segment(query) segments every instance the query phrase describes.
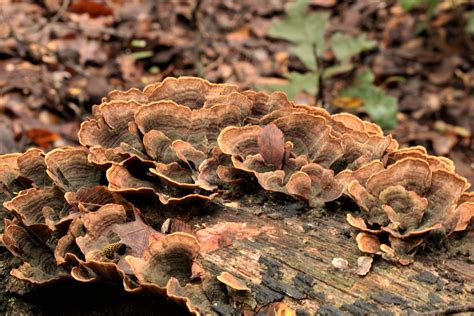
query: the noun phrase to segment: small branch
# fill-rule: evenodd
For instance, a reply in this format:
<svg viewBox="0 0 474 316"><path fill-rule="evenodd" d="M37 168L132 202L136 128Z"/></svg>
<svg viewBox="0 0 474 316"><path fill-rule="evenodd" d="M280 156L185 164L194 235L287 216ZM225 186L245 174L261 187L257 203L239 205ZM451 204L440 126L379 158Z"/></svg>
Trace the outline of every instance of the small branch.
<svg viewBox="0 0 474 316"><path fill-rule="evenodd" d="M461 313L474 312L474 304L470 304L466 305L456 305L450 306L444 309L436 310L428 312L415 312L414 315L419 316L433 316L444 315Z"/></svg>
<svg viewBox="0 0 474 316"><path fill-rule="evenodd" d="M196 74L200 77L203 77L204 74L201 60L202 50L201 52L202 35L200 27L199 18L199 11L202 4L202 0L195 0L192 12L191 21L191 26L194 32L194 55L195 59L194 66Z"/></svg>
<svg viewBox="0 0 474 316"><path fill-rule="evenodd" d="M60 7L54 15L48 20L36 26L36 29L31 30L31 32L41 32L44 27L49 24L52 24L58 21L63 15L68 8L70 4L71 0L63 0Z"/></svg>
<svg viewBox="0 0 474 316"><path fill-rule="evenodd" d="M313 45L313 54L316 66L316 72L318 77L317 88L317 92L315 96L315 105L319 104L318 103L318 100L320 100L322 108L323 106L324 108L324 86L322 72L323 74L321 61L317 53L317 45L315 42Z"/></svg>

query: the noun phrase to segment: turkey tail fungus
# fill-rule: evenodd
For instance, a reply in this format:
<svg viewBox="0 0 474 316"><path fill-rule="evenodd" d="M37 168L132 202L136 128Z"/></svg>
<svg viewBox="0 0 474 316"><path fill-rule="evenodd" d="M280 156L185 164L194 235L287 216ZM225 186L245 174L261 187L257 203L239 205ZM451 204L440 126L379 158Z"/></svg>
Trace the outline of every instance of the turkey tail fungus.
<svg viewBox="0 0 474 316"><path fill-rule="evenodd" d="M446 239L467 230L474 215L474 194L467 192L470 184L456 173L453 162L446 158L429 155L424 147L398 148L398 143L376 125L346 113L331 115L325 109L297 104L280 92L269 94L253 91L239 92L235 85L213 84L198 78L169 78L140 90L113 91L93 108L93 116L82 124L78 136L82 146L58 148L48 153L35 149L0 156L0 212L3 218L1 244L22 263L10 271L11 275L35 285L43 285L67 279L83 282L118 282L130 293L149 293L162 296L181 304L193 315L236 314L296 315L296 311L314 311L328 302L354 308L346 299L360 290L359 277L364 275L370 285L372 272L380 279L389 272L369 271L370 263L362 272L347 274L336 287L342 289L339 296L331 294L326 272L331 270L331 258L345 256L355 258L360 255L354 245L369 256L379 256L396 265L409 265L425 254L421 251L441 233ZM384 306L394 303L378 291L360 306ZM348 226L337 209L341 209L348 222L357 232L353 245L340 238ZM170 218L186 227L185 231L159 229ZM396 300L397 308L405 302ZM416 295L417 289L405 295Z"/></svg>

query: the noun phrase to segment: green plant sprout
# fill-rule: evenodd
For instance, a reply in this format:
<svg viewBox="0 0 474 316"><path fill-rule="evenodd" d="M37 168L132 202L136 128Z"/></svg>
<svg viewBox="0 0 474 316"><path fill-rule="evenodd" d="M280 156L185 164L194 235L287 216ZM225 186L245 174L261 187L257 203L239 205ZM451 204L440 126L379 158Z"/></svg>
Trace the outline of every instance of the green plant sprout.
<svg viewBox="0 0 474 316"><path fill-rule="evenodd" d="M474 10L467 12L467 22L466 29L468 33L474 34Z"/></svg>
<svg viewBox="0 0 474 316"><path fill-rule="evenodd" d="M270 92L279 90L285 92L291 100L299 93L304 91L314 96L323 96L322 83L332 77L352 70L356 67L352 62L352 58L366 51L373 49L377 46L376 41L369 40L364 32L357 36L351 36L338 32L334 33L327 41L325 34L330 15L326 12L307 12L308 0L297 0L286 5L286 17L273 23L268 32L270 36L286 40L295 45L291 51L304 65L309 70L304 73L291 71L282 75L288 80L287 84L262 85L258 87ZM371 77L365 72L357 78L354 86L343 91L347 96L359 97L363 100L364 108L373 120L384 128L393 128L396 124L397 99L385 95L383 90L373 85L373 75L369 73ZM334 66L323 66L320 62L320 58L326 49L331 49L334 54L335 60ZM362 89L357 94L356 89Z"/></svg>
<svg viewBox="0 0 474 316"><path fill-rule="evenodd" d="M374 85L374 74L369 70L365 70L356 77L354 84L350 87L343 89L340 93L341 96L347 96L359 98L363 100L363 106L368 115L372 118L372 120L382 127L382 128L389 129L395 128L397 123L397 99L392 96L386 95L383 89Z"/></svg>

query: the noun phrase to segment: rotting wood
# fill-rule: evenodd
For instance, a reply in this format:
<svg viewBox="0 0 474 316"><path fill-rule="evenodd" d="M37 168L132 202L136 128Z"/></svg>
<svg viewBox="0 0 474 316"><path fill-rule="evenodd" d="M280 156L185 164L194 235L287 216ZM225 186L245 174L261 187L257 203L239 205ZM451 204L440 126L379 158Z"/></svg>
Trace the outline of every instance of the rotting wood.
<svg viewBox="0 0 474 316"><path fill-rule="evenodd" d="M474 264L468 263L465 257L448 258L443 251L439 256L425 253L417 256L415 262L409 266L397 266L386 262L379 258L375 259L371 270L366 277L358 276L355 272L358 257L363 255L357 248L354 237L348 234L349 225L345 222L345 214L342 210L319 217L320 211L310 210L300 215L276 220L269 218L264 211L253 208L239 207L234 202L231 207L223 207L216 212L197 221L208 226L214 223L233 222L247 223L248 226L263 228L261 234L248 239L235 240L231 246L224 247L204 255L203 265L215 274L226 271L247 282L258 305L265 305L275 301L282 301L298 312L314 313L332 315L339 313L360 315L368 313L387 314L403 314L447 309L456 305L462 306L474 302ZM333 267L330 262L336 257L345 258L349 263L348 269L340 270ZM463 244L472 243L474 232L470 231L461 240Z"/></svg>

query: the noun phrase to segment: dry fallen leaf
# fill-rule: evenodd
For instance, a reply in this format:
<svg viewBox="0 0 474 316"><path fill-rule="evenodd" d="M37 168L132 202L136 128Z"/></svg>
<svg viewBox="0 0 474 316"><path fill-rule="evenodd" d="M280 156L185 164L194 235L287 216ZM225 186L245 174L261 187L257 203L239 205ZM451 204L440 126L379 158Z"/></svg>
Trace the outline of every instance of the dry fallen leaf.
<svg viewBox="0 0 474 316"><path fill-rule="evenodd" d="M250 27L246 26L243 27L237 30L226 35L227 40L232 42L232 41L236 42L237 41L243 41L248 40L248 39L250 36Z"/></svg>
<svg viewBox="0 0 474 316"><path fill-rule="evenodd" d="M38 128L31 128L33 129L29 129L26 133L26 136L35 144L39 146L39 147L46 148L53 142L58 139L59 139L59 135L50 131L44 129Z"/></svg>
<svg viewBox="0 0 474 316"><path fill-rule="evenodd" d="M334 106L347 109L353 109L361 107L363 105L363 101L361 98L348 96L340 96L331 100L331 104Z"/></svg>
<svg viewBox="0 0 474 316"><path fill-rule="evenodd" d="M87 13L93 18L101 16L108 16L113 15L112 9L103 4L87 0L79 0L81 1L76 1L69 6L68 11L79 14Z"/></svg>
<svg viewBox="0 0 474 316"><path fill-rule="evenodd" d="M135 210L135 219L134 221L121 224L113 224L112 231L117 234L120 238L120 242L126 245L130 250L127 254L137 257L141 257L143 253L148 246L150 238L156 238L162 235L160 232L158 232L144 222L139 212Z"/></svg>
<svg viewBox="0 0 474 316"><path fill-rule="evenodd" d="M272 123L264 127L259 134L258 139L259 150L266 164L274 166L277 169L281 169L285 152L285 145L284 136L282 132L276 125Z"/></svg>

